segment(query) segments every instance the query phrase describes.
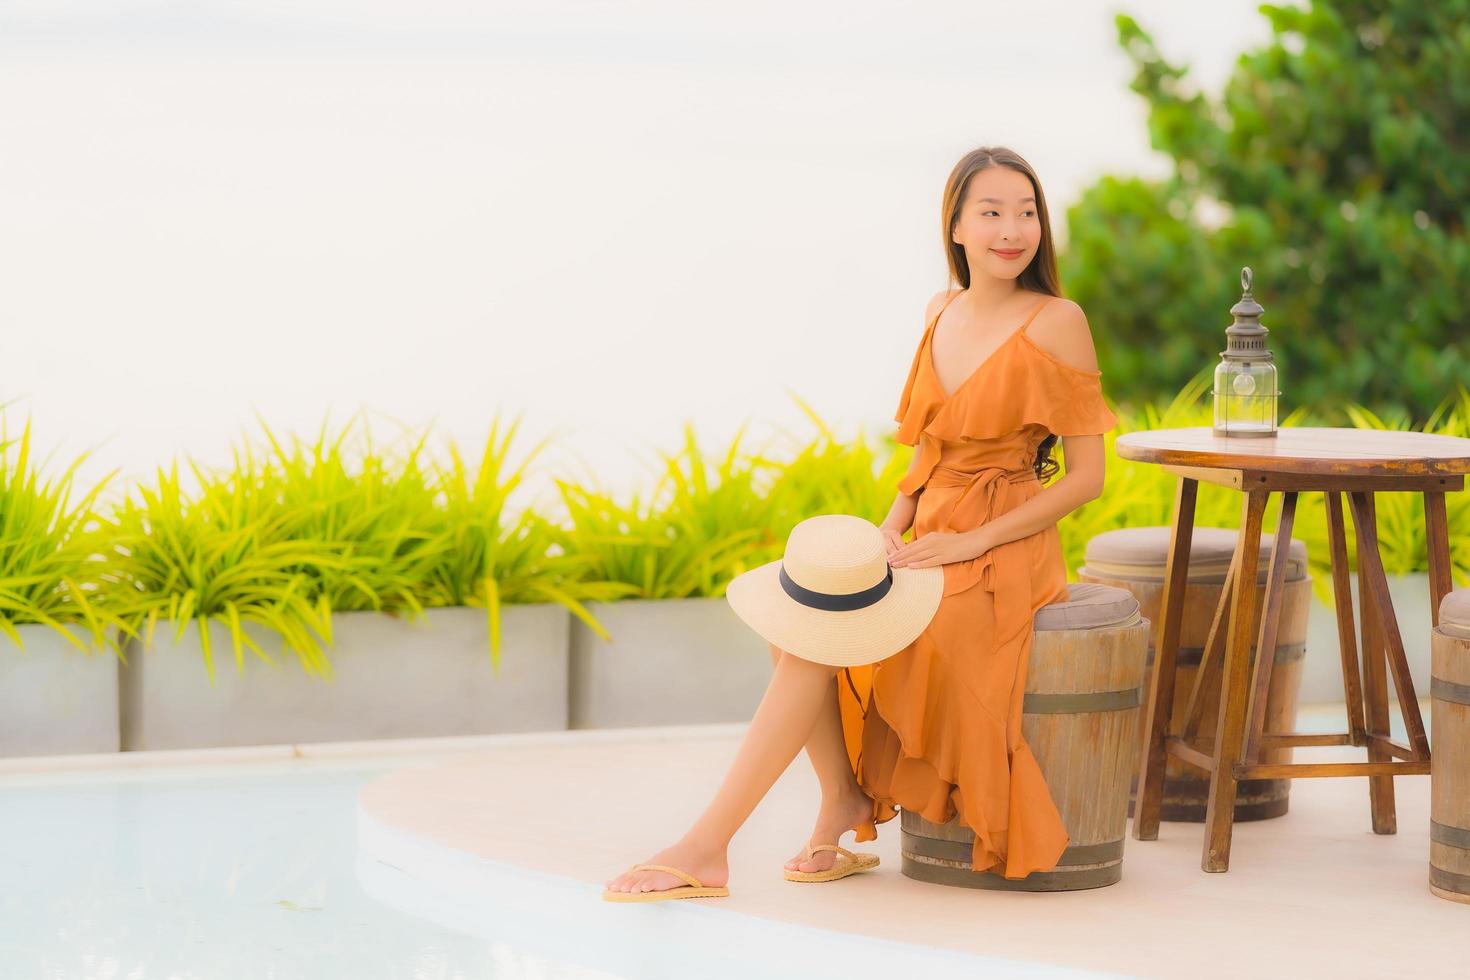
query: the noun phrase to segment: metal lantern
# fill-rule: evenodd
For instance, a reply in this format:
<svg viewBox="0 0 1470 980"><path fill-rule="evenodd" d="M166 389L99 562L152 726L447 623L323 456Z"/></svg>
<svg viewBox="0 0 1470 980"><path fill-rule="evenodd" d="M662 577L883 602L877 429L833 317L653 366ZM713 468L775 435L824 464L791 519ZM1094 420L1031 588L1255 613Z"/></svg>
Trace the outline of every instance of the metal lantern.
<svg viewBox="0 0 1470 980"><path fill-rule="evenodd" d="M1252 273L1250 267L1243 267L1241 275L1243 297L1229 310L1235 320L1227 329L1227 349L1221 352L1221 362L1216 368L1214 378L1214 436L1275 437L1277 429L1277 370L1266 344L1267 329L1258 322L1263 309L1251 295Z"/></svg>

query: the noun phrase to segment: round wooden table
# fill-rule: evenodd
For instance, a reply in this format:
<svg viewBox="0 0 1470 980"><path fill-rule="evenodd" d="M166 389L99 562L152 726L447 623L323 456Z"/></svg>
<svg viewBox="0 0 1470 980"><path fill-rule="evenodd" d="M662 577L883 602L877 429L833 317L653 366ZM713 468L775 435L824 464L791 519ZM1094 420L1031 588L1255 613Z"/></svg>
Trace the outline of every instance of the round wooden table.
<svg viewBox="0 0 1470 980"><path fill-rule="evenodd" d="M1423 492L1433 626L1438 624L1439 601L1452 589L1444 493L1462 490L1470 465L1470 439L1415 432L1319 427L1280 428L1274 437L1219 437L1206 427L1131 432L1116 439L1118 457L1158 465L1178 476L1153 674L1144 722L1148 727L1140 767L1132 835L1139 840L1157 839L1167 754L1211 773L1201 865L1204 871L1228 871L1237 782L1242 779L1367 776L1374 833L1397 832L1392 776L1430 773L1430 751L1384 573L1376 536L1375 491ZM1298 492L1323 491L1349 732L1327 734L1262 732L1272 657L1258 657L1252 670L1250 653L1263 514L1272 491L1281 493L1281 513L1267 576L1255 649L1275 649L1284 576ZM1177 654L1198 482L1235 488L1244 494L1242 528L1183 719L1172 719ZM1260 764L1260 749L1299 745L1352 745L1366 748L1367 762ZM1362 661L1360 680L1343 518L1343 493L1352 509L1357 544ZM1213 739L1199 738L1200 693L1209 682L1220 684L1219 710ZM1391 740L1385 667L1392 672L1409 744Z"/></svg>

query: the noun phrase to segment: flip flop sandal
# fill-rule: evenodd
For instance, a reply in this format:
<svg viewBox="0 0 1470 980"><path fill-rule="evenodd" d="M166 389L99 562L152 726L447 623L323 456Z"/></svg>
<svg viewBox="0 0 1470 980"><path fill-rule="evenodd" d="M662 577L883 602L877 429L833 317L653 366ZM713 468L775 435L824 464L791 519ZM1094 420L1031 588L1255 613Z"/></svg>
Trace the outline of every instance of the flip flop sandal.
<svg viewBox="0 0 1470 980"><path fill-rule="evenodd" d="M693 876L681 870L669 866L654 864L638 864L629 869L630 871L651 870L666 872L685 881L686 885L660 890L654 890L639 892L628 892L605 889L602 896L604 900L616 902L647 902L677 899L712 897L726 897L730 894L727 886L706 886Z"/></svg>
<svg viewBox="0 0 1470 980"><path fill-rule="evenodd" d="M785 879L789 881L812 882L824 882L834 880L878 866L880 862L879 855L867 853L855 853L836 844L807 845L805 860L810 860L815 852L826 850L837 851L840 856L832 868L822 871L805 872L791 869L783 869Z"/></svg>

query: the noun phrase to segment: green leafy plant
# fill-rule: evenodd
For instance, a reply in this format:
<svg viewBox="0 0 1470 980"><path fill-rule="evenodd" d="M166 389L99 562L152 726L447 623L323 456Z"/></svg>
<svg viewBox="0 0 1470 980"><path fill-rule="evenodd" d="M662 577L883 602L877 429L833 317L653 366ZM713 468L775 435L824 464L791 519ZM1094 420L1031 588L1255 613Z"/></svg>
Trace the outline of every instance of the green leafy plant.
<svg viewBox="0 0 1470 980"><path fill-rule="evenodd" d="M699 448L691 426L686 424L683 451L664 455L664 471L647 501L632 493L628 504L620 503L601 490L556 481L571 522L567 543L596 580L625 584L625 597L653 599L718 596L730 579L754 562L772 540L772 501L756 489L762 467L739 452L743 426L718 463L710 463Z"/></svg>
<svg viewBox="0 0 1470 980"><path fill-rule="evenodd" d="M1374 504L1380 553L1386 574L1406 574L1427 571L1427 543L1422 492L1375 493ZM1395 412L1386 419L1363 406L1349 405L1346 410L1356 428L1396 431L1422 431L1464 437L1470 436L1470 392L1462 386L1457 394L1443 401L1422 426L1413 426L1402 412ZM1316 592L1325 601L1330 601L1330 568L1324 503L1320 494L1299 497L1295 536L1306 542L1313 571L1317 573ZM1463 585L1470 577L1470 493L1461 492L1445 494L1452 577ZM1356 568L1356 537L1350 508L1345 497L1343 503L1345 535L1351 568Z"/></svg>
<svg viewBox="0 0 1470 980"><path fill-rule="evenodd" d="M1464 202L1470 171L1463 135L1470 102L1467 0L1439 2L1312 0L1303 4L1258 6L1270 27L1269 41L1240 55L1220 93L1207 93L1189 84L1186 66L1171 64L1134 17L1116 15L1117 42L1134 69L1131 87L1147 103L1150 144L1173 162L1164 180L1104 176L1068 210L1068 249L1061 257L1062 277L1096 329L1103 369L1136 397L1162 398L1198 369L1200 351L1218 348L1239 290L1238 269L1249 264L1289 391L1335 425L1352 402L1424 418L1457 381L1470 376L1465 287L1470 275L1470 238Z"/></svg>
<svg viewBox="0 0 1470 980"><path fill-rule="evenodd" d="M424 460L428 432L408 435L405 449L380 451L360 412L333 434L325 422L314 442L281 439L260 419L270 451L267 464L257 471L259 478L271 484L280 509L290 517L281 530L291 540L316 542L336 557L329 561L304 561L296 570L306 576L311 596L322 596L329 611L420 612L423 583L441 563L453 542L442 526L443 516L437 504L438 482L433 464Z"/></svg>
<svg viewBox="0 0 1470 980"><path fill-rule="evenodd" d="M177 641L194 621L212 683L215 669L208 622L216 621L226 629L239 670L247 648L264 661L275 663L242 626L252 622L280 636L308 673L331 677L332 611L418 612L420 608L418 585L445 538L436 534L433 478L420 463L422 437L404 453L380 453L364 428L359 449L350 453L344 444L357 430L353 419L333 434L325 422L314 443L279 439L262 420L265 452L248 442L233 451L234 466L212 473L191 460L187 465L196 487L188 490L176 464L119 506L108 578L108 601L124 618L127 634L150 644L159 618L173 622Z"/></svg>
<svg viewBox="0 0 1470 980"><path fill-rule="evenodd" d="M861 516L879 525L892 505L897 485L908 467L907 454L898 452L898 445L890 436L881 451L873 447L861 430L852 438L843 438L802 399L792 396L818 432L813 439L789 432L781 434L788 451L782 457L762 451L751 459L771 474L765 492L771 503L771 532L764 543L757 563L780 558L790 529L806 518L823 513L845 513Z"/></svg>
<svg viewBox="0 0 1470 980"><path fill-rule="evenodd" d="M211 679L215 675L208 623L216 620L229 635L237 667L243 668L244 650L275 663L242 626L252 622L280 636L308 673L331 677L332 612L371 611L417 618L427 607L470 606L486 609L491 663L498 673L502 646L501 610L504 603L555 602L607 635L582 602L614 598L626 591L617 584L588 579L586 555L567 554L559 528L528 509L512 515L506 505L539 445L513 473L505 472L516 423L501 437L497 419L473 471L451 441L447 463L427 458L428 431L409 435L405 447L382 450L356 418L333 433L326 424L313 442L280 438L262 421L266 452L248 443L234 451L234 465L217 474L189 461L196 488L190 491L175 466L120 505L107 578L109 607L118 610L128 634L150 644L159 618L173 622L177 640L193 620Z"/></svg>
<svg viewBox="0 0 1470 980"><path fill-rule="evenodd" d="M137 487L116 509L116 531L103 578L105 603L123 619L125 634L149 646L160 617L174 623L176 642L194 621L211 683L215 677L209 622L220 622L228 631L237 667L242 668L245 647L267 662L276 662L242 627L253 622L280 636L309 674L331 676L322 645L332 642L329 598L319 589L319 569L334 568L345 575L363 570L363 559L342 559L329 541L301 539L293 532L304 523L301 511L284 507L284 477L248 447L234 451L234 466L213 474L190 460L187 468L198 486L190 493L175 461L167 470L159 468L154 485Z"/></svg>
<svg viewBox="0 0 1470 980"><path fill-rule="evenodd" d="M95 576L101 566L96 556L109 529L95 507L99 494L114 474L110 473L73 502L76 471L87 456L81 453L56 479L43 479L31 456L32 423L28 417L18 439L12 439L0 414L0 630L24 652L24 643L16 626L40 623L56 631L85 655L104 648L118 620L114 613L97 602ZM91 643L78 636L72 627L80 627Z"/></svg>
<svg viewBox="0 0 1470 980"><path fill-rule="evenodd" d="M607 640L607 631L583 604L588 601L610 601L633 591L626 584L596 579L594 554L573 548L565 531L528 507L513 515L507 511L507 499L521 482L526 468L545 443L538 444L514 471L507 474L510 446L519 422L511 422L502 439L498 419L492 426L477 463L472 470L454 444L449 445L449 462L435 465L436 508L432 524L435 534L432 560L418 570L414 589L425 607L472 606L486 609L493 667L498 671L501 647L500 615L502 603L558 603Z"/></svg>

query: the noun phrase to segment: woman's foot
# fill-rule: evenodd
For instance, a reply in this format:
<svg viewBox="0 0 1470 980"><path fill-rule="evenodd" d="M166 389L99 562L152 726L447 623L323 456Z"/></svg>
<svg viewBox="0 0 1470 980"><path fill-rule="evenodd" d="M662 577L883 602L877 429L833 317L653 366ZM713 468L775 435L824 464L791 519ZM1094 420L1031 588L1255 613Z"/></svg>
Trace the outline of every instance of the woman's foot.
<svg viewBox="0 0 1470 980"><path fill-rule="evenodd" d="M839 843L842 835L864 821L871 819L873 799L857 788L830 803L824 798L809 844ZM816 852L810 859L806 859L806 850L804 849L784 865L786 869L807 872L823 871L832 868L838 857L838 853L830 850Z"/></svg>
<svg viewBox="0 0 1470 980"><path fill-rule="evenodd" d="M724 850L714 851L681 841L673 846L660 851L641 863L666 865L677 868L693 876L706 886L717 887L726 885L729 877L727 855ZM613 891L636 892L659 891L688 885L685 881L667 872L642 870L625 872L605 882L605 887Z"/></svg>

